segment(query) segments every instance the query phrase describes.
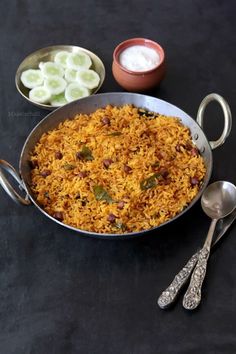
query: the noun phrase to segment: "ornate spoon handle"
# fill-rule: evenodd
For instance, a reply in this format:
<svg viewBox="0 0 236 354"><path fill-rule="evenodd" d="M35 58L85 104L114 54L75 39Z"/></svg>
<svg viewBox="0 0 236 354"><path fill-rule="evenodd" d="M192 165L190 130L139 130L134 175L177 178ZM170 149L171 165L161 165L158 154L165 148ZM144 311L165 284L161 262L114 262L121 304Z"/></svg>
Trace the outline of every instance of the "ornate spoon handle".
<svg viewBox="0 0 236 354"><path fill-rule="evenodd" d="M184 296L183 301L183 307L188 310L192 310L196 308L199 304L201 300L201 290L203 282L205 277L207 265L207 261L209 257L210 252L210 248L206 247L203 247L200 251L198 261L196 266L192 274L191 281L190 279L190 284Z"/></svg>
<svg viewBox="0 0 236 354"><path fill-rule="evenodd" d="M214 232L218 219L212 219L212 220L206 239L203 247L200 251L198 261L196 266L193 272L191 277L190 284L184 296L183 301L183 306L185 309L192 310L196 308L199 304L201 300L201 290L203 282L205 277L207 265L207 261L209 257L210 253L211 245Z"/></svg>
<svg viewBox="0 0 236 354"><path fill-rule="evenodd" d="M193 269L195 266L198 260L199 254L199 250L198 252L194 254L181 270L175 277L171 284L168 287L165 291L163 291L159 298L157 302L160 308L164 309L168 307L174 302L178 295L180 290L185 284L189 278Z"/></svg>
<svg viewBox="0 0 236 354"><path fill-rule="evenodd" d="M200 251L196 252L180 272L175 277L173 281L169 286L160 296L158 300L158 305L163 309L167 308L170 305L174 302L176 298L179 293L179 291L182 287L187 281L190 275L192 270L197 262L199 255ZM227 217L223 219L222 220L223 225L221 225L219 232L212 246L214 246L224 235L236 218L236 208L235 211ZM183 269L184 271L186 267L189 271L184 277L183 275Z"/></svg>

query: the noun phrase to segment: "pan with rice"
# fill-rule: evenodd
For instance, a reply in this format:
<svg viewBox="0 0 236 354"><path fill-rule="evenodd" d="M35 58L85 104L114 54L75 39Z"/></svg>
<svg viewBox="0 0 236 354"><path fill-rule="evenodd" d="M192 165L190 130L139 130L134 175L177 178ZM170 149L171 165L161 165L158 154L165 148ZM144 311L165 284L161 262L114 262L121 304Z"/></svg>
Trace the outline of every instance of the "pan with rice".
<svg viewBox="0 0 236 354"><path fill-rule="evenodd" d="M209 143L200 126L182 110L164 101L143 95L126 93L112 93L93 96L73 102L50 114L38 124L28 137L22 151L20 164L21 184L27 193L27 199L22 198L17 192L5 188L13 198L26 204L31 200L43 213L64 226L88 235L102 237L125 237L137 235L155 229L177 218L190 208L200 197L210 178L212 167L212 149L222 144L230 132L231 118L229 107L221 96L213 94L203 100L198 115L198 122L202 124L204 109L208 102L215 99L222 105L225 119L225 127L222 135L218 141ZM12 172L11 166L3 162L2 166ZM6 179L1 171L1 184L2 176Z"/></svg>

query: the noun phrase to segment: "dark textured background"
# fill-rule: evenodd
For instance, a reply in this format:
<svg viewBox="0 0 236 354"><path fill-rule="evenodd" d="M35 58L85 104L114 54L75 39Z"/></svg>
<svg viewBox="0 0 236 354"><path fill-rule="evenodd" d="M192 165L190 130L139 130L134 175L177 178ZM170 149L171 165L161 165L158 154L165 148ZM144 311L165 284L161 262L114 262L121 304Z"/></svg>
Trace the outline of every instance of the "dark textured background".
<svg viewBox="0 0 236 354"><path fill-rule="evenodd" d="M232 228L225 239L211 257L203 292L203 303L195 313L186 312L179 302L171 311L163 312L156 306L156 299L184 263L202 242L208 229L209 220L202 212L199 203L180 219L152 235L137 239L124 241L105 241L82 237L53 223L33 207L22 207L15 205L1 189L0 199L0 354L143 354L236 353L236 227ZM0 67L0 157L7 160L17 167L22 146L28 134L34 126L47 113L30 105L19 96L14 85L14 76L18 65L25 56L39 48L55 44L75 44L96 52L106 64L107 76L101 92L122 91L111 75L112 52L115 46L124 39L141 36L156 40L165 48L168 62L168 74L161 87L150 94L176 104L195 118L200 100L209 92L217 92L228 100L234 117L236 107L235 92L236 75L235 0L222 1L218 0L140 1L91 1L34 1L20 0L15 1L1 1ZM214 152L214 169L212 180L226 179L236 183L236 127L234 123L231 135L223 147ZM222 127L222 116L220 110L215 104L207 109L206 131L209 138L216 138Z"/></svg>

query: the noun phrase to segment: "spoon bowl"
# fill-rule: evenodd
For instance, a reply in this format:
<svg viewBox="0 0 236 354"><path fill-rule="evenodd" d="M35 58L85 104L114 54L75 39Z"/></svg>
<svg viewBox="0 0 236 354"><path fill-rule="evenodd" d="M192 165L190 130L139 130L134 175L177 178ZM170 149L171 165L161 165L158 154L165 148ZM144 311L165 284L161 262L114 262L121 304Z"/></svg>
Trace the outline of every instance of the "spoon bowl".
<svg viewBox="0 0 236 354"><path fill-rule="evenodd" d="M201 199L201 203L203 211L212 219L219 219L224 217L231 213L235 209L236 205L236 186L230 182L224 181L218 181L209 185L204 192Z"/></svg>

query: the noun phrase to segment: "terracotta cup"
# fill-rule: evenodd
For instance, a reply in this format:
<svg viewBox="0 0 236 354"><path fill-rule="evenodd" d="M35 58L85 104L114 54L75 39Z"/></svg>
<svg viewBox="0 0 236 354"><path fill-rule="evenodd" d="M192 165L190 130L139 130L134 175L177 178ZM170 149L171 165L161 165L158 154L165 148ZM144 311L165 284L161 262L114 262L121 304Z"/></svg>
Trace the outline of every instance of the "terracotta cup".
<svg viewBox="0 0 236 354"><path fill-rule="evenodd" d="M129 39L119 44L115 49L113 53L113 60L112 69L113 75L118 84L128 91L136 92L140 92L144 91L149 90L159 85L165 74L166 69L165 60L165 54L163 48L157 43L151 40L143 38L132 38L134 39ZM127 48L135 45L142 45L156 50L160 57L160 61L158 65L151 70L143 71L132 71L125 68L120 64L119 57L122 51Z"/></svg>

